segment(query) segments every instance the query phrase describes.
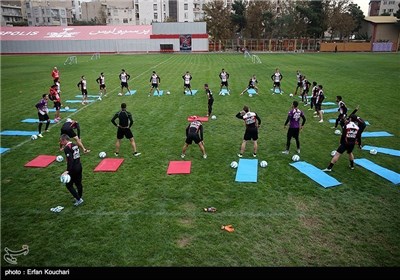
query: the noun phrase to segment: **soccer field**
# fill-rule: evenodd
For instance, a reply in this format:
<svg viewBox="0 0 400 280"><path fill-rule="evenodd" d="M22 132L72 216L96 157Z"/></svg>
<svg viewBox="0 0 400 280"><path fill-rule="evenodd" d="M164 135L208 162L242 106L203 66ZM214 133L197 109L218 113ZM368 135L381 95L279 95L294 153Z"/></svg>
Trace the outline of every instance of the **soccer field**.
<svg viewBox="0 0 400 280"><path fill-rule="evenodd" d="M171 54L103 55L98 60L90 60L91 56L77 56L78 64L64 65L67 56L1 56L1 130L36 131L37 124L20 122L25 119L38 117L35 105L52 84L51 71L55 65L60 70L63 105L78 110L61 113L62 123L52 124L43 138L33 141L27 136L1 136L1 147L11 149L1 155L1 249L20 250L24 244L29 246L29 254L16 256L19 267L153 267L158 266L201 267L220 266L225 267L342 266L400 266L400 187L359 165L350 171L347 154L342 156L329 174L342 184L331 188L324 188L290 165L297 146L293 138L289 155L284 154L287 130L283 126L293 99L289 96L296 88L296 70L300 70L310 81L323 85L327 102L335 102L336 95L341 95L350 112L359 104L358 115L369 122L366 132L385 131L394 136L364 138L362 144L400 150L399 102L400 58L398 54L352 53L318 53L314 54L258 54L262 63L256 63L240 54ZM55 162L44 168L26 168L25 164L39 155L61 155L58 142L61 125L67 117L78 120L81 126L81 139L91 153L81 155L83 169L84 203L76 208L71 195L58 178L67 167L65 162ZM301 149L300 159L320 169L326 168L331 159L330 153L338 147L339 139L328 120L336 118L338 113L325 113L323 123L319 123L311 111L300 103L307 119L305 126L300 135ZM234 116L247 104L262 120L259 135L257 159L269 162L266 168L257 167L257 183L235 183L236 170L230 167L231 161L240 161L237 156L244 133L244 123ZM184 161L191 161L191 174L167 175L169 161L179 161L189 115L207 115L207 100L203 85L209 84L215 98L213 113L217 118L204 123L204 140L208 159L203 159L197 145L190 145ZM101 160L98 155L103 150L109 158L114 158L116 129L110 121L124 101L134 118L133 131L140 157L133 157L128 140L122 139L120 155L125 160L116 172L93 172ZM82 75L87 78L89 95L97 95L99 91L96 80L101 71L105 74L108 95L101 101L97 100L86 105L64 102L81 94L77 85ZM368 151L355 148L355 159L364 158L400 174L400 158L382 153L371 155ZM219 96L219 73L223 67L229 74L231 95ZM149 96L151 71L156 71L161 78L162 97ZM121 68L131 75L129 86L136 94L119 96ZM248 94L240 95L253 74L257 75L260 94L251 98ZM276 68L281 69L283 94L271 94L272 76ZM193 77L191 83L197 94L193 96L184 96L182 75L189 70ZM243 158L252 159L252 143L248 142ZM234 232L223 231L220 226L230 224L235 228ZM56 214L49 209L59 205L66 208ZM204 207L217 207L216 213L203 212ZM2 258L2 267L14 267ZM337 108L327 105L322 108Z"/></svg>

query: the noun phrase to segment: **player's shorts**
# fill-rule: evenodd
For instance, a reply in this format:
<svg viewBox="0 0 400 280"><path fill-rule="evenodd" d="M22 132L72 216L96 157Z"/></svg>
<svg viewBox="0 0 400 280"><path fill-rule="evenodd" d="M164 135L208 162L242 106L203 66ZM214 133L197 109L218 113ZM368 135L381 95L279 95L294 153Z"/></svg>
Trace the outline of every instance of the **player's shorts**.
<svg viewBox="0 0 400 280"><path fill-rule="evenodd" d="M228 81L223 82L222 80L221 85L222 86L228 87Z"/></svg>
<svg viewBox="0 0 400 280"><path fill-rule="evenodd" d="M73 138L77 136L77 135L73 129L72 128L65 130L61 129L61 135L64 134L68 135L70 138Z"/></svg>
<svg viewBox="0 0 400 280"><path fill-rule="evenodd" d="M355 143L351 144L347 144L343 143L338 147L337 152L341 154L343 154L346 150L349 155L353 150L355 145Z"/></svg>
<svg viewBox="0 0 400 280"><path fill-rule="evenodd" d="M128 87L128 83L126 82L121 82L121 87L129 88Z"/></svg>
<svg viewBox="0 0 400 280"><path fill-rule="evenodd" d="M47 113L43 115L38 112L38 118L40 122L48 121L49 119L49 117Z"/></svg>
<svg viewBox="0 0 400 280"><path fill-rule="evenodd" d="M316 103L315 106L316 111L321 111L321 103Z"/></svg>
<svg viewBox="0 0 400 280"><path fill-rule="evenodd" d="M89 95L88 94L87 89L83 89L82 91L82 95L85 96Z"/></svg>
<svg viewBox="0 0 400 280"><path fill-rule="evenodd" d="M105 89L106 89L106 85L104 84L100 84L100 87L99 85L100 90Z"/></svg>
<svg viewBox="0 0 400 280"><path fill-rule="evenodd" d="M191 88L191 84L190 83L188 84L184 83L183 87L184 85L184 88L186 88L190 89Z"/></svg>
<svg viewBox="0 0 400 280"><path fill-rule="evenodd" d="M252 128L247 128L245 132L244 137L243 139L247 141L250 140L254 140L255 142L258 138L258 129L255 127L250 127Z"/></svg>
<svg viewBox="0 0 400 280"><path fill-rule="evenodd" d="M117 134L117 139L123 139L124 136L125 138L129 139L133 138L133 134L130 128L124 128L118 127Z"/></svg>
<svg viewBox="0 0 400 280"><path fill-rule="evenodd" d="M55 102L54 103L54 107L57 111L60 110L61 106L61 103L57 101Z"/></svg>
<svg viewBox="0 0 400 280"><path fill-rule="evenodd" d="M152 83L151 86L153 88L158 88L159 84L157 83Z"/></svg>
<svg viewBox="0 0 400 280"><path fill-rule="evenodd" d="M302 82L297 82L297 87L302 87Z"/></svg>
<svg viewBox="0 0 400 280"><path fill-rule="evenodd" d="M282 83L278 82L274 82L274 86L279 87L280 87L280 84Z"/></svg>
<svg viewBox="0 0 400 280"><path fill-rule="evenodd" d="M191 133L191 134L189 133L187 137L185 142L190 145L193 141L197 144L199 144L201 141L200 137L198 133Z"/></svg>

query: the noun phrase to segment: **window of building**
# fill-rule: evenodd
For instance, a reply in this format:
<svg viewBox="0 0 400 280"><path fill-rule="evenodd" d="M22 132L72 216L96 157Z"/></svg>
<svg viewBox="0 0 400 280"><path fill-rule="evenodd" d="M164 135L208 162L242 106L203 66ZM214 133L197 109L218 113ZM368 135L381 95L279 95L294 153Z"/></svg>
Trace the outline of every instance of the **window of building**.
<svg viewBox="0 0 400 280"><path fill-rule="evenodd" d="M63 16L65 16L66 12L65 14L65 10L60 10L60 14Z"/></svg>
<svg viewBox="0 0 400 280"><path fill-rule="evenodd" d="M123 21L123 23L128 23L128 19L126 18L124 18Z"/></svg>
<svg viewBox="0 0 400 280"><path fill-rule="evenodd" d="M184 10L186 10L187 12L188 8L188 4L186 2L184 5Z"/></svg>
<svg viewBox="0 0 400 280"><path fill-rule="evenodd" d="M389 5L391 5L395 4L395 1L389 1Z"/></svg>
<svg viewBox="0 0 400 280"><path fill-rule="evenodd" d="M27 17L30 18L31 18L31 13L27 13Z"/></svg>
<svg viewBox="0 0 400 280"><path fill-rule="evenodd" d="M388 9L389 13L393 13L393 9L389 9L389 11Z"/></svg>
<svg viewBox="0 0 400 280"><path fill-rule="evenodd" d="M157 4L153 4L153 11L157 11Z"/></svg>
<svg viewBox="0 0 400 280"><path fill-rule="evenodd" d="M387 3L387 1L383 1L383 5L386 5Z"/></svg>
<svg viewBox="0 0 400 280"><path fill-rule="evenodd" d="M184 14L184 19L188 19L188 13L186 11Z"/></svg>
<svg viewBox="0 0 400 280"><path fill-rule="evenodd" d="M154 14L154 20L158 20L158 13L156 11Z"/></svg>

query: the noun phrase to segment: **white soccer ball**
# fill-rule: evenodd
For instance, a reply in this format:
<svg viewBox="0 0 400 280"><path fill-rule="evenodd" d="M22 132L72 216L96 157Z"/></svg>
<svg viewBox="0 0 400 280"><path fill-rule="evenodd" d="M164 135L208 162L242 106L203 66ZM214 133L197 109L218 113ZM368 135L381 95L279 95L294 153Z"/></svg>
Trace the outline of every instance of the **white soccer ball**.
<svg viewBox="0 0 400 280"><path fill-rule="evenodd" d="M267 167L268 164L267 161L264 160L260 162L260 167L264 167L263 168Z"/></svg>
<svg viewBox="0 0 400 280"><path fill-rule="evenodd" d="M69 183L71 180L71 178L69 174L64 174L66 175L61 175L60 178L61 183Z"/></svg>
<svg viewBox="0 0 400 280"><path fill-rule="evenodd" d="M64 160L63 156L59 155L56 157L56 161L58 162L62 162Z"/></svg>
<svg viewBox="0 0 400 280"><path fill-rule="evenodd" d="M170 95L170 91L167 91L166 94L169 95Z"/></svg>
<svg viewBox="0 0 400 280"><path fill-rule="evenodd" d="M331 153L332 158L334 155L335 157L336 151L336 150L333 150Z"/></svg>
<svg viewBox="0 0 400 280"><path fill-rule="evenodd" d="M249 97L253 97L253 95L251 94L249 94Z"/></svg>
<svg viewBox="0 0 400 280"><path fill-rule="evenodd" d="M32 135L31 138L31 140L36 140L38 138L37 135Z"/></svg>
<svg viewBox="0 0 400 280"><path fill-rule="evenodd" d="M102 151L104 152L100 152L99 155L100 158L105 158L106 156L106 152Z"/></svg>
<svg viewBox="0 0 400 280"><path fill-rule="evenodd" d="M293 94L291 93L288 95L291 97L293 97Z"/></svg>
<svg viewBox="0 0 400 280"><path fill-rule="evenodd" d="M212 115L211 119L214 120L216 120L218 118L214 115Z"/></svg>
<svg viewBox="0 0 400 280"><path fill-rule="evenodd" d="M338 129L337 129L333 132L337 135L341 135L341 131Z"/></svg>
<svg viewBox="0 0 400 280"><path fill-rule="evenodd" d="M230 165L232 168L237 168L238 167L238 163L236 161L232 161Z"/></svg>
<svg viewBox="0 0 400 280"><path fill-rule="evenodd" d="M377 150L375 149L371 149L370 152L370 154L375 155L377 154Z"/></svg>
<svg viewBox="0 0 400 280"><path fill-rule="evenodd" d="M292 160L292 161L296 162L300 160L300 156L298 155L293 155Z"/></svg>
<svg viewBox="0 0 400 280"><path fill-rule="evenodd" d="M66 112L67 111L70 109L67 105L65 108Z"/></svg>

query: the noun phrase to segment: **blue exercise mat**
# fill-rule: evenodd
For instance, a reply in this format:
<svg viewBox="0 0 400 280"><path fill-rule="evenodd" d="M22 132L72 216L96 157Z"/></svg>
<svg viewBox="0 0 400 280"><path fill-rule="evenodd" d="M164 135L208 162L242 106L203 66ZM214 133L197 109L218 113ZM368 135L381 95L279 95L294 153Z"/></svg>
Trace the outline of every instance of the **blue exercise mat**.
<svg viewBox="0 0 400 280"><path fill-rule="evenodd" d="M134 95L136 92L136 90L130 90L129 92L125 93L125 97L126 96Z"/></svg>
<svg viewBox="0 0 400 280"><path fill-rule="evenodd" d="M247 91L249 95L257 94L256 90L254 89L248 89Z"/></svg>
<svg viewBox="0 0 400 280"><path fill-rule="evenodd" d="M340 108L332 108L330 109L324 109L322 110L324 114L326 113L330 113L339 112L338 109Z"/></svg>
<svg viewBox="0 0 400 280"><path fill-rule="evenodd" d="M27 131L9 130L5 130L1 132L0 131L0 135L5 136L28 136L37 135L38 133L38 131Z"/></svg>
<svg viewBox="0 0 400 280"><path fill-rule="evenodd" d="M194 95L199 91L197 90L192 90L192 94L189 92L191 91L185 90L185 95L192 96L190 95Z"/></svg>
<svg viewBox="0 0 400 280"><path fill-rule="evenodd" d="M363 146L362 150L367 150L369 151L373 149L377 151L379 153L388 154L386 155L400 156L400 150L398 150L387 148L383 148L374 146L370 146L366 145L364 146Z"/></svg>
<svg viewBox="0 0 400 280"><path fill-rule="evenodd" d="M258 160L256 159L240 159L239 162L236 174L235 182L257 182L258 166Z"/></svg>
<svg viewBox="0 0 400 280"><path fill-rule="evenodd" d="M328 119L329 123L335 123L336 121L336 119L329 119L329 121ZM367 121L365 121L366 126L367 125L369 125L371 124Z"/></svg>
<svg viewBox="0 0 400 280"><path fill-rule="evenodd" d="M341 183L320 169L306 162L302 161L297 161L299 162L294 162L289 164L294 167L307 176L322 186L322 187L327 188L333 187L341 184Z"/></svg>
<svg viewBox="0 0 400 280"><path fill-rule="evenodd" d="M20 122L27 123L39 123L39 119L25 119ZM57 123L53 120L50 120L51 125L52 124Z"/></svg>
<svg viewBox="0 0 400 280"><path fill-rule="evenodd" d="M163 90L159 90L159 93L155 90L153 94L153 96L162 96L163 94Z"/></svg>
<svg viewBox="0 0 400 280"><path fill-rule="evenodd" d="M10 150L10 148L6 148L0 147L0 154L2 154Z"/></svg>
<svg viewBox="0 0 400 280"><path fill-rule="evenodd" d="M313 96L308 95L307 94L307 99L309 99ZM302 98L301 95L297 97L301 98L300 99ZM271 90L272 90L272 89L271 88Z"/></svg>
<svg viewBox="0 0 400 280"><path fill-rule="evenodd" d="M67 100L64 102L69 103L81 103L84 101L80 100ZM96 100L87 100L84 102L93 102Z"/></svg>
<svg viewBox="0 0 400 280"><path fill-rule="evenodd" d="M283 91L279 91L279 89L275 88L275 92L273 88L272 90L271 88L272 94L280 94L285 93Z"/></svg>
<svg viewBox="0 0 400 280"><path fill-rule="evenodd" d="M376 132L363 132L362 134L362 138L377 137L383 137L394 136L394 135L384 131L378 131Z"/></svg>
<svg viewBox="0 0 400 280"><path fill-rule="evenodd" d="M88 98L97 98L101 95L87 95ZM78 98L82 98L82 95L77 95L74 97Z"/></svg>
<svg viewBox="0 0 400 280"><path fill-rule="evenodd" d="M60 109L60 112L74 112L78 110L74 108L75 109L67 109L69 110L64 109ZM49 108L49 112L56 112L56 109L55 108L51 108L50 110Z"/></svg>
<svg viewBox="0 0 400 280"><path fill-rule="evenodd" d="M336 105L336 103L332 102L322 102L322 105Z"/></svg>
<svg viewBox="0 0 400 280"><path fill-rule="evenodd" d="M390 181L394 184L396 184L396 185L400 183L400 174L388 169L376 164L375 163L364 158L360 158L362 159L355 159L354 161L357 165L361 166L370 171Z"/></svg>

